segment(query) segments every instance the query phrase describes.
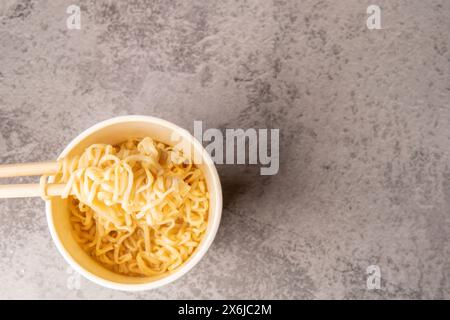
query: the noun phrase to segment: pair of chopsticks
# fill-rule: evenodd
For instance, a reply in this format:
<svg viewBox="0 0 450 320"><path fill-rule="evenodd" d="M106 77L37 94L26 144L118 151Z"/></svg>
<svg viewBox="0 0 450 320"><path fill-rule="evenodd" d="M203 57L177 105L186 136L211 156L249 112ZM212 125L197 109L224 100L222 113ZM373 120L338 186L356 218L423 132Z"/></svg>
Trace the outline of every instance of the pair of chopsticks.
<svg viewBox="0 0 450 320"><path fill-rule="evenodd" d="M23 176L30 176L55 175L59 169L59 163L55 161L51 162L30 163L20 164L8 164L0 165L0 178L16 177ZM12 198L35 197L41 197L40 184L9 184L7 185L0 185L0 198ZM49 196L60 196L66 184L47 184L46 189L46 194Z"/></svg>

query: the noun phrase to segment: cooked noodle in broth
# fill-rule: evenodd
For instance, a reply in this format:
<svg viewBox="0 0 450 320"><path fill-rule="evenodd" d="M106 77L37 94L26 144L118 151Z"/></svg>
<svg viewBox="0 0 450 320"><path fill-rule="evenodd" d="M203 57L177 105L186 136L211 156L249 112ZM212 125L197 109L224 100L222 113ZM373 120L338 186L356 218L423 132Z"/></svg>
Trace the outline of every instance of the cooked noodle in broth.
<svg viewBox="0 0 450 320"><path fill-rule="evenodd" d="M56 178L56 182L67 184L61 197L69 199L70 217L75 239L90 256L112 271L129 276L155 276L175 269L185 262L198 246L206 230L208 220L209 198L205 178L201 170L179 151L169 146L146 137L142 139L132 139L115 146L104 144L91 145L80 155L62 161L61 169Z"/></svg>

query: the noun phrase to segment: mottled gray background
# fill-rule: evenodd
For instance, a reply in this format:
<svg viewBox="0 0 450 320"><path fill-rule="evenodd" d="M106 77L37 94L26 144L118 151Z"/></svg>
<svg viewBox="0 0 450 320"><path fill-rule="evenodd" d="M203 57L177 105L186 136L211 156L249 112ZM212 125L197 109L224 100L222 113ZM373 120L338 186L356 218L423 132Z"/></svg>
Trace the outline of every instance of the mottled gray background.
<svg viewBox="0 0 450 320"><path fill-rule="evenodd" d="M80 290L68 290L69 268L53 244L46 223L42 199L0 200L0 298L308 298L450 298L450 6L448 0L371 0L321 1L303 0L134 1L128 5L104 1L2 1L0 7L0 163L52 160L74 136L94 123L117 115L142 114L162 117L192 131L194 120L203 120L206 128L280 128L281 164L279 175L262 177L257 166L218 166L224 190L223 220L215 242L201 263L185 277L159 290L134 294L108 290L82 279ZM382 31L366 29L366 7L374 2L382 7ZM382 290L366 290L366 267L375 263L381 267ZM82 30L66 29L67 5L80 4Z"/></svg>

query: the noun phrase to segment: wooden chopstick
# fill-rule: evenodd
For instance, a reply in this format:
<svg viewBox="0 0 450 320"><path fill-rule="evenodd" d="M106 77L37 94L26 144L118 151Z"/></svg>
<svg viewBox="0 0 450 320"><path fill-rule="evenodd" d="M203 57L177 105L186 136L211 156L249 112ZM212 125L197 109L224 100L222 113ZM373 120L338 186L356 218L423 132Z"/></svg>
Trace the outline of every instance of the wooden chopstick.
<svg viewBox="0 0 450 320"><path fill-rule="evenodd" d="M0 165L0 178L26 176L49 175L53 175L57 173L59 169L59 163L55 161L50 162L25 163L21 164L8 164Z"/></svg>
<svg viewBox="0 0 450 320"><path fill-rule="evenodd" d="M35 197L40 197L41 195L40 184L10 184L8 185L0 185L0 198L14 198ZM66 184L46 184L46 196L60 196Z"/></svg>
<svg viewBox="0 0 450 320"><path fill-rule="evenodd" d="M41 162L17 164L8 164L0 165L0 178L5 178L10 177L54 175L58 173L60 165L55 161L50 162ZM0 185L0 198L12 198L35 197L41 196L40 184L10 184L8 185ZM60 196L66 184L46 184L46 196Z"/></svg>

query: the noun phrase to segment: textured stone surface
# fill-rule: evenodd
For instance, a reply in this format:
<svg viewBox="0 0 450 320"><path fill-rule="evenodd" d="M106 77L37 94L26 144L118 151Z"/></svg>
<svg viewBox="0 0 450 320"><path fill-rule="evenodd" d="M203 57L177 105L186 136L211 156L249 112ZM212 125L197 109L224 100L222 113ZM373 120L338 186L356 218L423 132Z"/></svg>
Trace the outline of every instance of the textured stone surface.
<svg viewBox="0 0 450 320"><path fill-rule="evenodd" d="M223 0L219 1L134 1L128 5L104 1L2 1L0 5L0 163L54 159L67 143L81 131L99 121L118 115L133 114L153 115L172 121L192 131L194 120L203 120L206 128L280 128L280 174L262 178L257 166L220 165L219 169L224 189L223 221L214 244L200 264L185 277L159 290L134 294L108 290L82 279L80 291L67 288L70 270L52 242L47 227L42 199L0 200L0 298L407 298L450 298L450 2L445 0L377 0L382 9L382 30L369 31L366 27L366 7L374 1ZM382 290L366 290L366 267L373 264L381 266ZM82 30L66 29L66 7L71 4L81 5Z"/></svg>

